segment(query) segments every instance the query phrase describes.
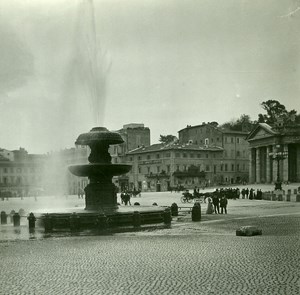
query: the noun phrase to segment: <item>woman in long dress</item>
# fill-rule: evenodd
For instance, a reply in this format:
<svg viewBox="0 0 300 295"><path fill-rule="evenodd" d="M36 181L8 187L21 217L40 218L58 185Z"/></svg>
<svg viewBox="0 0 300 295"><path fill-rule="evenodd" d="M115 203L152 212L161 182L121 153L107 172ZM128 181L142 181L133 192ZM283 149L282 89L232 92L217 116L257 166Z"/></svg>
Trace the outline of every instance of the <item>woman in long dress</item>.
<svg viewBox="0 0 300 295"><path fill-rule="evenodd" d="M208 199L208 203L207 207L206 214L213 214L214 211L211 197L206 198Z"/></svg>

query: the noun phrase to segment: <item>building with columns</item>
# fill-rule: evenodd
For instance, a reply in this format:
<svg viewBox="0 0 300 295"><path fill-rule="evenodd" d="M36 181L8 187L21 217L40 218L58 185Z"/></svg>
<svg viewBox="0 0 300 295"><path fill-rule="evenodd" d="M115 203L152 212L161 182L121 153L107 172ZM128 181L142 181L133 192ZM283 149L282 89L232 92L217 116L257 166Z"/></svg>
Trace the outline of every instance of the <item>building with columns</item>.
<svg viewBox="0 0 300 295"><path fill-rule="evenodd" d="M296 124L290 124L288 125L280 123L273 127L272 127L265 123L259 123L249 134L246 138L250 145L250 162L249 177L250 183L272 183L278 180L284 182L300 182L300 126Z"/></svg>

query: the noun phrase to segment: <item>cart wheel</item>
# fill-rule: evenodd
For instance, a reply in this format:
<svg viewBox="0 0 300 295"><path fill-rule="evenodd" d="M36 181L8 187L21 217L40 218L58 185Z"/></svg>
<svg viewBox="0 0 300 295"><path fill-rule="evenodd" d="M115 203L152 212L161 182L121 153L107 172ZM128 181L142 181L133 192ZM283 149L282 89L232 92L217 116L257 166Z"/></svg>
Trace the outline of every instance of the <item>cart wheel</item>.
<svg viewBox="0 0 300 295"><path fill-rule="evenodd" d="M187 199L188 203L191 203L193 200L193 198L189 198Z"/></svg>
<svg viewBox="0 0 300 295"><path fill-rule="evenodd" d="M186 199L183 195L181 198L181 202L184 203L186 202Z"/></svg>

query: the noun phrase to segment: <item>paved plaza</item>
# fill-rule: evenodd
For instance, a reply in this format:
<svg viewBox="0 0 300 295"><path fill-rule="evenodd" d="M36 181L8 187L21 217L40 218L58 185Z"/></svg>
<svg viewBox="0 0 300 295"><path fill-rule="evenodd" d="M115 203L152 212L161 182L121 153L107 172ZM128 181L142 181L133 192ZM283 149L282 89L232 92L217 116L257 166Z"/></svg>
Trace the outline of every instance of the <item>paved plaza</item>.
<svg viewBox="0 0 300 295"><path fill-rule="evenodd" d="M205 215L206 204L202 204L202 222L191 222L190 215L185 214L173 219L171 227L163 229L148 228L142 231L117 233L105 235L61 236L29 235L25 218L20 228L16 229L10 224L1 226L0 237L0 256L1 260L0 277L0 294L300 294L300 272L299 268L300 256L300 203L250 200L229 200L228 215ZM23 209L34 212L59 208L77 208L84 205L84 200L69 195L68 199L61 197L45 197L34 200L13 200L0 202L0 209L5 211ZM151 206L154 201L165 207L175 202L180 205L180 194L170 193L144 193L141 198L133 198L131 203L138 202L142 205ZM235 236L235 230L244 225L255 225L262 229L262 236L245 237Z"/></svg>

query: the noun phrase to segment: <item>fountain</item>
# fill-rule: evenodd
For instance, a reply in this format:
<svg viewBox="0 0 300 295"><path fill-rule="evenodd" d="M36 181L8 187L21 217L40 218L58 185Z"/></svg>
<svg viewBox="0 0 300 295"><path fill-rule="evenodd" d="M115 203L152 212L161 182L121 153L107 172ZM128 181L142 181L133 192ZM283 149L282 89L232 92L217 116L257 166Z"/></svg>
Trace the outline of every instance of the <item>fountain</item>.
<svg viewBox="0 0 300 295"><path fill-rule="evenodd" d="M84 164L72 165L68 167L69 171L73 174L79 177L89 177L89 183L85 188L85 208L72 208L69 210L63 209L63 212L48 213L42 215L43 224L46 232L61 228L70 228L74 230L96 228L102 230L108 227L120 227L133 226L138 227L145 224L171 223L171 213L169 208L167 209L161 207L123 206L118 207L116 188L112 181L113 176L121 175L130 171L132 165L124 164L112 164L110 155L108 150L110 145L123 143L123 140L119 133L109 131L104 127L95 127L90 132L79 135L75 143L77 145L89 145L91 152L88 158L89 164Z"/></svg>
<svg viewBox="0 0 300 295"><path fill-rule="evenodd" d="M106 212L118 209L117 202L116 190L111 177L124 174L130 171L132 165L120 164L111 164L111 157L108 151L109 145L115 144L119 144L124 142L119 133L109 131L104 127L95 127L90 132L81 134L75 142L76 145L87 145L90 147L91 151L89 158L88 157L89 164L83 165L73 165L69 167L69 171L73 174L80 177L88 177L90 182L85 188L86 202L86 210L101 210Z"/></svg>
<svg viewBox="0 0 300 295"><path fill-rule="evenodd" d="M88 177L89 183L85 188L85 208L75 208L65 209L61 212L50 212L41 215L41 219L46 231L61 228L81 229L88 228L88 229L95 228L102 229L108 226L114 227L127 226L138 226L144 224L151 224L164 222L169 224L171 217L170 210L165 211L162 207L124 206L118 207L116 189L112 181L113 176L121 175L130 171L132 165L122 164L112 164L110 155L108 151L110 145L119 144L123 143L123 140L119 133L109 131L104 127L95 127L89 132L80 134L75 143L77 145L86 145L90 147L91 152L88 158L89 164L77 165L72 165L68 167L69 171L74 175L80 177ZM79 11L78 26L79 45L75 46L80 66L74 75L78 75L81 84L86 86L85 92L90 95L90 100L96 125L104 115L99 112L104 110L104 107L99 105L104 103L105 85L105 81L107 69L104 65L103 59L103 55L99 49L96 34L96 27L94 11L94 5L92 0L82 0Z"/></svg>

